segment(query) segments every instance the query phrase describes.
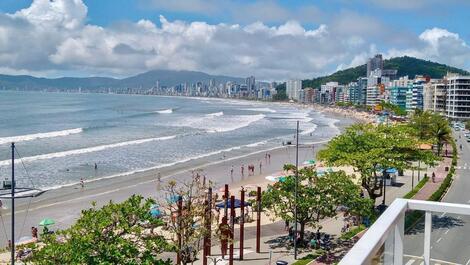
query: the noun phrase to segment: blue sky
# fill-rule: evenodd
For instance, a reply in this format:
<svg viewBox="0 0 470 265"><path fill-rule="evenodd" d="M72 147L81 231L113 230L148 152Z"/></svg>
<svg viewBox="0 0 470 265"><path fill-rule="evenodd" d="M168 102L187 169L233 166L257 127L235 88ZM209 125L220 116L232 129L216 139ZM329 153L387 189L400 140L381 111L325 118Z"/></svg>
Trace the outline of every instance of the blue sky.
<svg viewBox="0 0 470 265"><path fill-rule="evenodd" d="M312 1L290 0L134 0L1 0L0 11L3 15L0 25L4 32L20 32L24 30L26 34L37 39L35 45L40 51L32 51L26 46L12 55L6 42L3 59L0 52L0 71L7 73L26 73L45 76L76 75L84 76L91 75L125 76L154 68L196 70L213 73L243 76L254 74L265 80L277 80L291 78L304 78L330 73L336 70L360 64L375 53L383 53L385 57L409 55L470 69L470 15L470 0L335 0ZM129 61L128 66L118 63L123 60Z"/></svg>

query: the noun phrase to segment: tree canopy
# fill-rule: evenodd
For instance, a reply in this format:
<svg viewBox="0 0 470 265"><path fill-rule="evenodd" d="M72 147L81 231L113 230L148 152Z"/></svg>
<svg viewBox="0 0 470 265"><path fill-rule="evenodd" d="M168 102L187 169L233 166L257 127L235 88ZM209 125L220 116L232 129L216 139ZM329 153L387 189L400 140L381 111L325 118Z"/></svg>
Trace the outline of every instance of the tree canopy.
<svg viewBox="0 0 470 265"><path fill-rule="evenodd" d="M45 245L35 250L32 259L33 264L171 264L171 262L162 260L159 256L168 246L164 238L156 232L156 228L163 225L162 221L151 216L149 210L155 202L151 199L144 200L141 196L134 195L121 203L110 202L101 208L97 208L94 203L92 208L82 211L81 216L74 225L67 229L58 231L54 234L48 234L41 236Z"/></svg>
<svg viewBox="0 0 470 265"><path fill-rule="evenodd" d="M371 200L362 198L360 188L352 182L350 178L342 171L338 172L327 173L322 177L317 177L315 170L310 167L299 169L297 197L297 220L300 225L300 236L303 240L305 225L310 225L315 226L322 218L335 216L337 208L342 205L348 207L352 213L364 216L371 215L370 211L372 204ZM270 185L264 193L262 198L263 206L272 211L274 215L290 222L294 222L295 204L295 166L286 164L285 169L293 173L286 177L284 181Z"/></svg>
<svg viewBox="0 0 470 265"><path fill-rule="evenodd" d="M374 200L382 195L382 181L379 177L380 173L389 168L406 169L411 167L410 162L420 160L427 164L432 164L436 159L432 153L428 151L423 151L419 149L419 141L412 135L412 131L409 126L403 125L393 125L389 126L385 125L357 124L346 129L345 132L332 139L327 145L325 149L319 151L318 158L327 162L328 164L336 166L352 166L356 172L360 174L362 187L366 190L370 198Z"/></svg>

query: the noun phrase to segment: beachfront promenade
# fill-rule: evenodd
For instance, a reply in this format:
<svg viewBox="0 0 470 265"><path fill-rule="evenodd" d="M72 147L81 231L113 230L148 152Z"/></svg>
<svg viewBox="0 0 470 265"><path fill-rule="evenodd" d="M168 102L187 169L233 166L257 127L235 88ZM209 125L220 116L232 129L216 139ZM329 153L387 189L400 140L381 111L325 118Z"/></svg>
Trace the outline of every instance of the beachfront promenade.
<svg viewBox="0 0 470 265"><path fill-rule="evenodd" d="M256 227L252 224L245 224L245 230L244 257L243 261L238 260L239 246L239 225L235 225L234 264L269 264L271 255L271 264L275 264L276 261L285 261L291 264L296 261L294 260L292 244L285 244L289 234L285 229L285 223L281 220L274 221L262 214L261 241L261 252L256 254ZM405 171L403 176L397 176L397 185L391 186L387 186L386 201L387 205L391 203L395 198L401 198L410 191L412 182L411 178L413 171ZM322 232L329 234L337 238L341 235L341 230L344 225L343 217L339 214L337 218L328 218L321 221ZM217 265L228 264L228 255L222 261L220 245L217 239L213 239L212 243L211 254L208 264L214 264L210 260L218 260ZM336 255L341 256L345 254L350 246L350 242L345 241L343 245L339 245L332 252ZM312 252L311 250L299 248L299 257L301 258ZM426 173L430 176L435 169L429 168L419 172L422 179ZM414 172L415 179L414 184L418 184L418 171ZM202 264L202 251L198 260L193 264ZM445 176L443 172L436 172L441 180L441 175ZM382 203L382 197L377 199L377 204Z"/></svg>

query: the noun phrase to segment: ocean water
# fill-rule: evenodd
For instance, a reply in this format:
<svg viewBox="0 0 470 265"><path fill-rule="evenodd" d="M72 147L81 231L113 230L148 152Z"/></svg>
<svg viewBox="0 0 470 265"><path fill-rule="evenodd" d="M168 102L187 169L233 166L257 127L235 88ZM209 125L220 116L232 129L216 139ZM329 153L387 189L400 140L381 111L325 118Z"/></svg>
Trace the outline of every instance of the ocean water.
<svg viewBox="0 0 470 265"><path fill-rule="evenodd" d="M0 96L0 179L10 178L11 164L10 142L15 142L17 149L16 173L19 184L44 188L53 188L76 183L82 178L89 180L124 175L131 177L133 172L170 166L194 159L220 159L224 156L242 155L279 146L283 141L292 140L295 133L296 120L300 120L301 142L314 142L329 138L338 132L334 119L326 118L323 114L289 105L220 99L101 94L80 94L25 92L11 92L1 91ZM96 162L98 170L93 169Z"/></svg>

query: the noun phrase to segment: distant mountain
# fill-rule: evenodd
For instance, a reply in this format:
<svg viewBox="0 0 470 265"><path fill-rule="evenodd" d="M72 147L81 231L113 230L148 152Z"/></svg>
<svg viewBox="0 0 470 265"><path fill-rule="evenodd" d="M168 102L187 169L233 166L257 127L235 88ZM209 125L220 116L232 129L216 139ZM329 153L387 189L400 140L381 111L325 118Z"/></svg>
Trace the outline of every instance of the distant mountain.
<svg viewBox="0 0 470 265"><path fill-rule="evenodd" d="M386 60L384 60L384 69L393 69L398 70L398 77L407 75L412 79L416 75L427 75L433 78L441 78L446 75L447 72L450 72L468 75L470 74L469 72L464 70L442 64L437 63L412 57L405 56L403 57L397 57ZM357 80L358 77L366 76L367 69L365 64L359 66L338 71L330 75L307 80L303 80L303 87L313 87L317 88L326 83L332 81L338 82L341 84L345 84Z"/></svg>
<svg viewBox="0 0 470 265"><path fill-rule="evenodd" d="M241 83L245 80L241 78L218 75L212 75L201 72L191 71L153 70L123 79L118 79L106 77L93 77L77 78L73 77L51 78L40 78L27 75L0 75L0 89L4 88L9 89L25 89L29 90L52 89L69 89L84 88L88 89L111 88L150 88L156 85L157 81L163 86L173 86L187 82L189 83L202 82L208 83L210 79L214 79L218 83L223 83L230 81Z"/></svg>

